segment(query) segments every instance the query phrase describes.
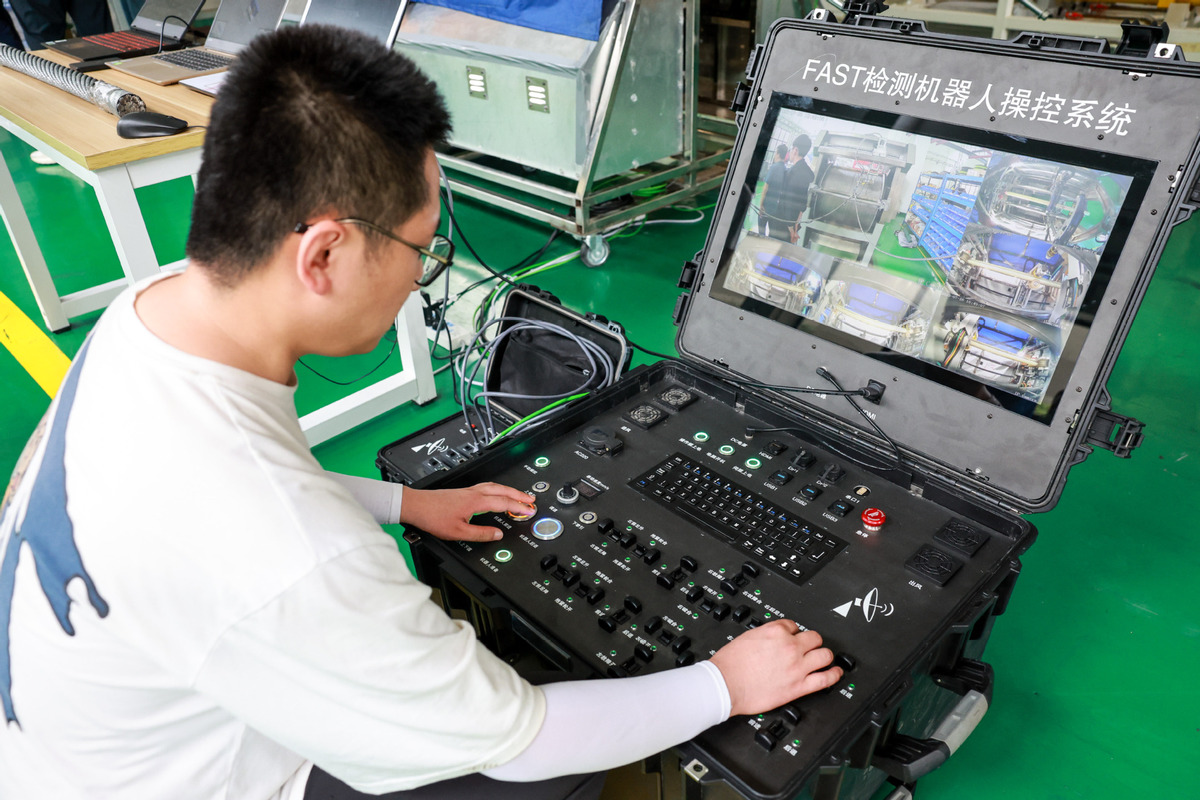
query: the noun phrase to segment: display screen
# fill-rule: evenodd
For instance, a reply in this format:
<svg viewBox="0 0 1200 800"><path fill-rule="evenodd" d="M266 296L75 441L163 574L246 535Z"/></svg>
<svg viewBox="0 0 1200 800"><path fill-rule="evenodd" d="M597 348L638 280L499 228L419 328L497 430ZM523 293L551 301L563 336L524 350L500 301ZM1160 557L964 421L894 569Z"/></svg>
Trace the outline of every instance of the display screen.
<svg viewBox="0 0 1200 800"><path fill-rule="evenodd" d="M714 298L836 343L1046 422L1068 378L1153 173L1155 162L997 134L884 112L775 93L750 164L746 187L710 293Z"/></svg>
<svg viewBox="0 0 1200 800"><path fill-rule="evenodd" d="M302 24L326 24L352 29L376 38L390 46L397 24L397 16L403 4L397 0L365 2L358 0L310 0L302 20Z"/></svg>

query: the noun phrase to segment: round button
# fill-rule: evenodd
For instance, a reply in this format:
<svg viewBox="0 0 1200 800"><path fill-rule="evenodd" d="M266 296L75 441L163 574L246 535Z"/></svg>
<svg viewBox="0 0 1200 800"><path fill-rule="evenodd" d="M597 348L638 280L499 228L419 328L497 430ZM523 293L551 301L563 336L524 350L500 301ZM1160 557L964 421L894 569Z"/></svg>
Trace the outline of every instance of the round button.
<svg viewBox="0 0 1200 800"><path fill-rule="evenodd" d="M507 512L508 516L517 521L524 521L533 517L536 513L536 506L530 504L528 507L528 512L513 512L511 511Z"/></svg>
<svg viewBox="0 0 1200 800"><path fill-rule="evenodd" d="M563 531L563 525L559 520L547 517L537 520L532 527L532 532L535 538L542 540L551 540L560 536Z"/></svg>
<svg viewBox="0 0 1200 800"><path fill-rule="evenodd" d="M507 549L501 549L496 552L494 558L499 563L507 563L514 557L511 551Z"/></svg>
<svg viewBox="0 0 1200 800"><path fill-rule="evenodd" d="M597 521L597 513L590 511L586 511L581 513L578 518L580 523L585 524L591 524Z"/></svg>
<svg viewBox="0 0 1200 800"><path fill-rule="evenodd" d="M762 461L755 457L751 457L745 461L745 466L749 469L759 469L762 465Z"/></svg>
<svg viewBox="0 0 1200 800"><path fill-rule="evenodd" d="M534 462L534 466L540 468L544 468L550 465L550 458L543 456L538 456Z"/></svg>
<svg viewBox="0 0 1200 800"><path fill-rule="evenodd" d="M862 514L862 519L864 530L871 532L875 532L880 530L886 521L886 515L879 508L867 508Z"/></svg>
<svg viewBox="0 0 1200 800"><path fill-rule="evenodd" d="M538 493L544 493L550 489L550 484L545 481L539 481L534 483L531 488L533 492Z"/></svg>
<svg viewBox="0 0 1200 800"><path fill-rule="evenodd" d="M694 441L703 443L709 441L709 434L703 431L698 431L692 437Z"/></svg>
<svg viewBox="0 0 1200 800"><path fill-rule="evenodd" d="M734 453L735 449L732 445L723 445L719 447L719 452L723 455L730 455Z"/></svg>

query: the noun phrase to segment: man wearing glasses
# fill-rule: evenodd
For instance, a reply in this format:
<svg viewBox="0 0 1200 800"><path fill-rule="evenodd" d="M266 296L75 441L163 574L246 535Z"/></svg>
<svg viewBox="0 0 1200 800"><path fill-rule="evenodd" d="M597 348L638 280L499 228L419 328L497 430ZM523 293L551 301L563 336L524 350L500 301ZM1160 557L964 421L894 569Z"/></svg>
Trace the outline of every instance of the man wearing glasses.
<svg viewBox="0 0 1200 800"><path fill-rule="evenodd" d="M7 493L0 521L0 797L75 799L188 797L236 800L341 800L384 794L397 800L596 797L602 780L592 775L670 747L735 714L758 713L831 685L842 676L817 634L780 619L740 635L708 661L638 678L531 685L479 644L470 628L433 604L379 523L405 522L450 540L489 540L502 533L469 522L477 512L527 512L530 496L496 484L429 492L328 473L312 458L293 405L296 359L307 354L342 355L370 351L382 337L410 293L450 265L454 249L439 235L438 171L432 148L446 139L450 123L434 86L407 61L368 38L336 29L305 25L263 36L243 52L214 106L197 187L186 271L136 285L110 307L79 354Z"/></svg>

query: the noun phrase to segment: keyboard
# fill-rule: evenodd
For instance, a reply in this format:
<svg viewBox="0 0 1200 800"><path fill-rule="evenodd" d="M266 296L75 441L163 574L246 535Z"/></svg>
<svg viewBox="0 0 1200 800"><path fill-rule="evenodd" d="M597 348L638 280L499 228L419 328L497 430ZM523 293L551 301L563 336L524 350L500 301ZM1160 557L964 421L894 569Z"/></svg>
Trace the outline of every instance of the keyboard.
<svg viewBox="0 0 1200 800"><path fill-rule="evenodd" d="M185 49L154 55L155 59L180 67L197 71L204 71L217 69L229 66L234 60L233 56L228 56L201 49Z"/></svg>
<svg viewBox="0 0 1200 800"><path fill-rule="evenodd" d="M677 452L629 483L634 489L708 531L714 532L741 550L762 560L771 569L792 580L806 581L845 547L846 543L824 530L802 519L798 513L775 504L751 490L715 473L702 463Z"/></svg>
<svg viewBox="0 0 1200 800"><path fill-rule="evenodd" d="M146 36L128 31L113 32L89 35L83 38L86 41L123 51L127 50L144 49L151 47L158 49L158 38ZM168 44L175 40L167 39Z"/></svg>

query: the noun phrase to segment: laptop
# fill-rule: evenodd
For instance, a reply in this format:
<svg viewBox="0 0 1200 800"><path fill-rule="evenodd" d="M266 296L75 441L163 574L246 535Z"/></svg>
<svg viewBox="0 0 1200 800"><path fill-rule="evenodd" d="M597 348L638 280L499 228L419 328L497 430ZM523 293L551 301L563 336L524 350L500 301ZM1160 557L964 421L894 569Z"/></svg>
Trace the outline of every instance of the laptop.
<svg viewBox="0 0 1200 800"><path fill-rule="evenodd" d="M408 0L308 0L299 24L321 24L332 25L354 30L377 38L390 48L394 43Z"/></svg>
<svg viewBox="0 0 1200 800"><path fill-rule="evenodd" d="M182 47L182 37L201 9L205 0L146 0L131 24L130 30L46 42L44 46L84 61L92 61L157 53L160 49L160 37L163 50L173 50Z"/></svg>
<svg viewBox="0 0 1200 800"><path fill-rule="evenodd" d="M219 6L204 46L111 61L109 67L159 85L173 84L185 79L223 71L231 65L239 52L259 34L274 31L282 16L287 0L223 0Z"/></svg>

